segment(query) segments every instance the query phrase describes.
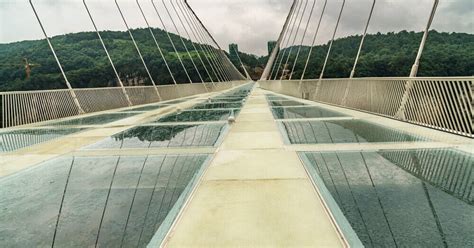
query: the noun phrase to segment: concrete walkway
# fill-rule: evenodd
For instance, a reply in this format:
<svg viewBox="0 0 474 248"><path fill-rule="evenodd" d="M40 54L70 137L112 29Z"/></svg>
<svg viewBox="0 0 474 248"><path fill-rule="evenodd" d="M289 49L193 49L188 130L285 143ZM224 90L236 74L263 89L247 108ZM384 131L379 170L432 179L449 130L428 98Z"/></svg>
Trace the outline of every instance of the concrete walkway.
<svg viewBox="0 0 474 248"><path fill-rule="evenodd" d="M194 194L164 242L165 247L342 247L347 246L334 225L295 151L285 150L283 142L264 95L260 89L255 89L231 129L215 156Z"/></svg>

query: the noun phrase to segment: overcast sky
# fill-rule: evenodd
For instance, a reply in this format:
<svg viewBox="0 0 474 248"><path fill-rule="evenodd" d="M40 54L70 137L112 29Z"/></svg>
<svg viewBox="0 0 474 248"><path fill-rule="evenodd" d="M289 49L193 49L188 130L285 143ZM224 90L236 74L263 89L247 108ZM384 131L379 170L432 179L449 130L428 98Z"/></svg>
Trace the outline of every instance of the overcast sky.
<svg viewBox="0 0 474 248"><path fill-rule="evenodd" d="M266 41L271 40L276 40L290 7L292 0L187 0L223 48L227 48L228 44L234 42L238 44L241 51L262 55L267 54ZM369 33L409 30L420 31L424 29L434 0L377 0L376 6ZM81 0L34 0L38 12L50 37L59 34L83 31L92 31L93 27L90 22ZM7 43L20 40L39 39L43 37L41 31L27 0L0 0L0 43ZM474 0L441 0L438 9L432 28L442 31L474 33ZM337 37L343 37L362 33L373 0L347 0ZM87 0L88 4L100 30L126 30L118 13L113 0ZM322 22L321 30L316 43L320 44L329 41L333 31L342 0L328 0L327 10ZM118 0L131 27L146 27L144 21L134 0ZM315 6L304 44L310 44L319 18L324 0L316 0ZM158 19L149 0L141 0L146 15L152 26L161 27ZM161 0L155 0L169 30L176 33L167 16ZM305 26L308 19L313 0L302 0L303 4L308 1L307 10L300 27L299 35L302 35ZM179 27L179 31L184 35L184 30ZM300 43L301 37L295 42ZM169 7L169 0L165 0Z"/></svg>

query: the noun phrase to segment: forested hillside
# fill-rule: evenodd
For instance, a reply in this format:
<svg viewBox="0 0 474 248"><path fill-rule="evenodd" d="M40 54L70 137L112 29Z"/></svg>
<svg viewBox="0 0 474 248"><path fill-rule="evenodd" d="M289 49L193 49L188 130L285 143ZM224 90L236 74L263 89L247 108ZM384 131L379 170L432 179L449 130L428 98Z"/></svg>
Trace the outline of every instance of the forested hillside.
<svg viewBox="0 0 474 248"><path fill-rule="evenodd" d="M57 65L45 40L15 42L8 44L0 44L0 91L65 88L65 83L61 76ZM73 87L101 87L117 85L115 76L96 34L92 32L84 32L53 37L52 42ZM407 76L415 58L422 34L403 31L398 33L372 34L367 36L355 77L364 77ZM442 33L431 31L423 56L418 76L474 76L474 35L459 33ZM106 31L101 33L122 80L127 85L147 85L151 84L127 32ZM350 36L335 41L325 74L326 78L349 77L361 37ZM132 31L157 84L171 84L172 80L157 49L148 29L137 29ZM154 32L176 78L179 83L186 83L188 80L170 43L165 32L154 28ZM314 49L305 78L318 78L328 48L327 44L314 47ZM260 57L250 54L240 53L239 55L254 80L260 77L268 57ZM173 40L194 82L200 80L178 36L171 34ZM293 76L294 80L300 78L309 49L307 46L303 46ZM204 79L209 80L190 41L185 40ZM27 58L32 65L31 77L26 80L23 58ZM292 67L298 47L292 47L289 68ZM240 64L234 61L236 67L242 70Z"/></svg>
<svg viewBox="0 0 474 248"><path fill-rule="evenodd" d="M367 35L366 39L356 71L355 77L401 77L408 76L416 55L422 37L422 33L402 31L397 33ZM441 33L431 30L421 61L418 76L474 76L474 35L461 33ZM351 36L334 41L332 50L324 76L326 78L342 78L349 77L362 36ZM316 46L313 50L305 78L319 78L329 44L320 46ZM304 46L302 49L294 71L293 78L300 79L310 47ZM287 52L291 51L289 67L291 69L299 47L288 48Z"/></svg>
<svg viewBox="0 0 474 248"><path fill-rule="evenodd" d="M65 88L65 84L52 54L45 40L25 41L7 44L0 44L0 91ZM64 68L69 80L73 87L94 87L117 86L117 81L115 75L95 32L83 32L52 37L51 41ZM134 85L138 84L151 85L150 81L128 33L127 32L103 31L101 35L122 80L127 85ZM169 84L173 82L168 72L148 29L136 29L132 32L148 66L155 82L159 84ZM165 32L159 29L153 30L178 83L186 83L188 80ZM199 78L179 37L171 34L173 40L193 81L199 81ZM191 42L184 39L186 45L195 59L199 70L203 72L202 64L198 63L197 53L194 49ZM27 58L32 67L31 77L26 80L23 58ZM208 81L207 75L202 75Z"/></svg>

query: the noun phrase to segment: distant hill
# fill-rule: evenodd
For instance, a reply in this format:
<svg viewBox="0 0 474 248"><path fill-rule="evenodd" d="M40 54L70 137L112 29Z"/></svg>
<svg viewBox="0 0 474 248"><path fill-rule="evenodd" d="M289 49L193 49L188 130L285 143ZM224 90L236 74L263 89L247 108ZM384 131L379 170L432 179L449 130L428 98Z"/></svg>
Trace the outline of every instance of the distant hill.
<svg viewBox="0 0 474 248"><path fill-rule="evenodd" d="M45 40L36 40L34 41L24 41L7 44L0 44L0 91L65 88L65 84L52 54ZM115 75L95 32L80 32L82 33L67 34L53 37L51 41L56 50L58 56L73 87L81 88L86 87L94 87L117 86ZM151 85L150 81L128 33L117 31L102 31L101 36L125 85ZM174 82L168 72L148 29L135 29L131 31L157 84L170 84ZM167 36L164 30L157 29L152 29L179 84L188 82L187 78ZM178 35L170 34L193 81L200 81ZM201 73L203 72L202 66L198 61L197 54L189 40L184 39L185 44L191 52ZM25 74L23 58L27 58L29 62L33 65L30 79L25 79ZM202 75L206 81L210 81L206 75Z"/></svg>
<svg viewBox="0 0 474 248"><path fill-rule="evenodd" d="M355 77L405 77L409 75L412 66L422 37L422 33L402 31L398 33L376 34L367 35L356 71ZM421 60L418 76L474 76L474 35L462 33L440 33L436 31L431 31ZM326 78L348 78L350 74L362 36L351 36L335 40L324 76ZM318 78L322 68L329 44L314 47L305 78ZM303 46L295 68L293 79L299 79L301 75L310 47ZM287 54L291 48L289 68L292 68L298 47L296 46L288 49Z"/></svg>
<svg viewBox="0 0 474 248"><path fill-rule="evenodd" d="M44 39L35 41L24 41L7 44L0 44L0 91L65 88L65 83L61 76L57 65ZM76 88L117 86L115 76L95 32L83 32L52 37L52 42L63 65L72 86ZM372 34L367 36L355 77L364 77L407 76L413 63L423 33L402 31L398 33ZM474 76L474 35L462 33L441 33L431 30L421 63L418 76ZM147 85L151 84L127 32L105 31L101 34L122 79L126 85ZM361 37L357 36L350 36L335 41L325 74L325 78L340 78L349 76ZM172 80L157 49L148 29L136 29L132 31L157 84L171 84ZM174 51L164 31L159 29L153 29L178 82L185 83L187 79ZM329 44L325 44L314 48L305 78L318 78ZM267 61L268 56L260 57L250 54L240 53L240 57L254 80L259 78ZM198 75L193 68L190 60L186 53L178 35L170 34L193 80L199 81ZM293 77L299 79L310 47L303 45ZM23 58L27 58L33 64L31 78L25 80L25 71L23 67ZM190 41L185 39L186 44L195 58L200 72L204 72ZM289 63L291 69L298 47L293 47ZM241 66L237 61L233 61L237 68L242 71ZM209 80L205 74L205 80Z"/></svg>

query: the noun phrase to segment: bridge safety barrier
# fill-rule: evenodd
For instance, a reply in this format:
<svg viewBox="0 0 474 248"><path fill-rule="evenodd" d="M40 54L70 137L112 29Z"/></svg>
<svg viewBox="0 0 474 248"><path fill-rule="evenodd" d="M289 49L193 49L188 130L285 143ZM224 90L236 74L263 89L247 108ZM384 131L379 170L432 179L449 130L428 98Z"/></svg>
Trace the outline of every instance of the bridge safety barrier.
<svg viewBox="0 0 474 248"><path fill-rule="evenodd" d="M473 126L473 77L466 77L424 78L371 78L337 79L278 81L259 81L260 87L274 92L319 102L371 113L457 134L463 136L474 137Z"/></svg>
<svg viewBox="0 0 474 248"><path fill-rule="evenodd" d="M0 116L0 123L2 128L12 127L22 125L79 115L80 111L75 102L69 89L60 89L57 90L23 91L9 92L0 92L0 107L1 111ZM160 98L156 93L154 86L141 86L123 87L130 99L132 106L152 103L200 94L210 92L214 92L232 88L248 82L249 81L232 81L221 83L200 83L157 86L160 96ZM85 88L73 90L81 107L85 113L91 113L130 106L121 87L107 87L105 88Z"/></svg>

